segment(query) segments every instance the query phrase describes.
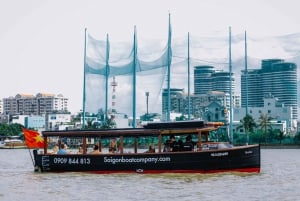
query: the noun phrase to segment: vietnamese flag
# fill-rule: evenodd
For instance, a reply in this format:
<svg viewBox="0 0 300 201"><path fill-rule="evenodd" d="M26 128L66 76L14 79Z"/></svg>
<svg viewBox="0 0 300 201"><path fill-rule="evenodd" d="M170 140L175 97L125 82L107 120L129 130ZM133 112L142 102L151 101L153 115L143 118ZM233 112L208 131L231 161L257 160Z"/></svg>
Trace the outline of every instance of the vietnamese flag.
<svg viewBox="0 0 300 201"><path fill-rule="evenodd" d="M29 148L43 148L44 146L44 140L37 131L30 130L23 128L22 129L22 130L24 134L25 140L27 147L27 148L31 149Z"/></svg>

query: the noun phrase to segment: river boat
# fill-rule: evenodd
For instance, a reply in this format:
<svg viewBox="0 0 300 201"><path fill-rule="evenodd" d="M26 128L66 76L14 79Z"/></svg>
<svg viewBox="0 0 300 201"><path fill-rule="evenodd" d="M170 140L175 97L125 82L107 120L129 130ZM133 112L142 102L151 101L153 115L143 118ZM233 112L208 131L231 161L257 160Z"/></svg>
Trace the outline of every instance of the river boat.
<svg viewBox="0 0 300 201"><path fill-rule="evenodd" d="M1 140L0 143L0 149L22 149L26 148L26 144L23 140L19 139L19 136L8 136L10 137L5 137L5 139Z"/></svg>
<svg viewBox="0 0 300 201"><path fill-rule="evenodd" d="M220 139L215 137L219 135L220 127L227 130L223 123L215 122L193 121L182 121L179 122L149 123L141 128L108 129L104 130L77 130L55 131L43 131L42 135L45 143L43 149L33 149L34 170L41 172L84 172L104 174L111 173L207 173L230 172L249 172L260 173L260 144L238 146L234 146L228 142L220 142ZM54 144L61 146L61 144L68 144L68 149L66 154L55 154L51 153L51 149ZM95 147L98 154L93 154L90 150L92 146ZM74 147L80 147L83 151L78 154Z"/></svg>

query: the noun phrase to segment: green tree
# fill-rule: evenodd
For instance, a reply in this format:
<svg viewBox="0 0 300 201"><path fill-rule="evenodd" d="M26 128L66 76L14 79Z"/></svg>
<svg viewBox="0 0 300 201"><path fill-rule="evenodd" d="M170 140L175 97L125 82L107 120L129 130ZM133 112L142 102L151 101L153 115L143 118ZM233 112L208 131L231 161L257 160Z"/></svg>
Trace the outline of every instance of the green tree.
<svg viewBox="0 0 300 201"><path fill-rule="evenodd" d="M294 137L294 141L297 145L299 143L300 139L300 133L297 133Z"/></svg>
<svg viewBox="0 0 300 201"><path fill-rule="evenodd" d="M241 124L237 127L237 129L241 128L245 128L244 129L246 136L246 142L248 145L249 139L249 131L252 132L253 132L253 131L256 126L256 125L255 121L251 115L248 114L241 120L240 121Z"/></svg>
<svg viewBox="0 0 300 201"><path fill-rule="evenodd" d="M8 129L8 124L4 123L0 123L0 135L5 136L9 135L8 134L8 131L7 133Z"/></svg>
<svg viewBox="0 0 300 201"><path fill-rule="evenodd" d="M266 114L261 114L259 118L259 126L263 131L265 139L265 143L267 143L267 135L268 131L272 130L272 127L270 122L273 118L269 116Z"/></svg>
<svg viewBox="0 0 300 201"><path fill-rule="evenodd" d="M107 118L107 120L103 122L103 123L101 127L103 129L109 129L116 128L116 123L114 119L115 118L114 115L113 116L112 114L110 118Z"/></svg>
<svg viewBox="0 0 300 201"><path fill-rule="evenodd" d="M19 135L22 131L22 129L23 125L17 123L9 124L4 123L0 123L0 135L8 136Z"/></svg>
<svg viewBox="0 0 300 201"><path fill-rule="evenodd" d="M93 120L94 119L88 119L86 120L87 124L85 127L85 129L94 129Z"/></svg>
<svg viewBox="0 0 300 201"><path fill-rule="evenodd" d="M186 120L185 116L182 114L181 116L177 117L176 116L176 121L182 121Z"/></svg>
<svg viewBox="0 0 300 201"><path fill-rule="evenodd" d="M283 131L279 131L278 134L278 139L280 142L281 145L284 138L284 132Z"/></svg>

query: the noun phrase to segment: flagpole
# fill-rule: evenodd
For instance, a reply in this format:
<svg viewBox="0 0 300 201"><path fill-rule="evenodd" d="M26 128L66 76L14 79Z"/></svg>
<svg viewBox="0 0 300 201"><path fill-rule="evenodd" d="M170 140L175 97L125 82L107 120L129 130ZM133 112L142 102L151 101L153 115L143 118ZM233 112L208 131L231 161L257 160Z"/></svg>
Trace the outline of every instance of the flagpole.
<svg viewBox="0 0 300 201"><path fill-rule="evenodd" d="M45 146L44 141L43 139L40 139L40 134L35 131L30 131L32 130L25 129L25 127L22 127L22 131L24 136L27 148L33 164L33 166L35 165L34 162L34 160L31 153L30 148L37 147ZM32 141L33 140L35 141Z"/></svg>
<svg viewBox="0 0 300 201"><path fill-rule="evenodd" d="M31 150L27 148L29 152L33 165L34 168L35 163L34 165L34 161L32 155L30 151Z"/></svg>
<svg viewBox="0 0 300 201"><path fill-rule="evenodd" d="M82 116L82 129L86 128L85 127L85 111L86 107L85 109L86 95L86 36L87 28L85 28L84 49L84 65L83 80L83 108L82 113L83 111Z"/></svg>

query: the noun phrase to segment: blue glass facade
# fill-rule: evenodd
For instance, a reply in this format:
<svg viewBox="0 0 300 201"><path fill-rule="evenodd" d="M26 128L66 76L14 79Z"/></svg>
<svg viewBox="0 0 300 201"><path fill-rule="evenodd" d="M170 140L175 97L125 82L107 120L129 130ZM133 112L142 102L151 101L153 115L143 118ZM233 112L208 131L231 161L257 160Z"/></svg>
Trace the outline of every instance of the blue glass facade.
<svg viewBox="0 0 300 201"><path fill-rule="evenodd" d="M213 66L195 66L194 71L194 93L195 95L200 94L206 94L211 91L220 91L226 93L230 93L230 77L232 80L232 91L234 94L235 84L235 80L233 72L231 77L229 72L221 71L216 71Z"/></svg>
<svg viewBox="0 0 300 201"><path fill-rule="evenodd" d="M213 66L195 66L194 69L194 94L205 94L210 91L212 91L212 75L215 71Z"/></svg>
<svg viewBox="0 0 300 201"><path fill-rule="evenodd" d="M294 63L286 62L281 59L269 59L267 60L262 60L261 69L248 71L248 107L262 107L264 103L263 102L263 97L266 95L271 94L287 106L293 106L293 119L298 119L297 87L297 65ZM241 95L242 107L246 107L246 76L245 71L242 71L241 80Z"/></svg>

